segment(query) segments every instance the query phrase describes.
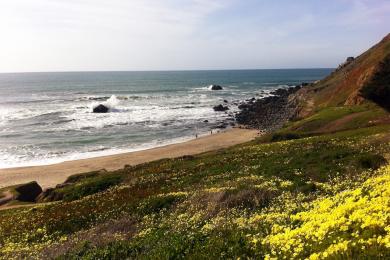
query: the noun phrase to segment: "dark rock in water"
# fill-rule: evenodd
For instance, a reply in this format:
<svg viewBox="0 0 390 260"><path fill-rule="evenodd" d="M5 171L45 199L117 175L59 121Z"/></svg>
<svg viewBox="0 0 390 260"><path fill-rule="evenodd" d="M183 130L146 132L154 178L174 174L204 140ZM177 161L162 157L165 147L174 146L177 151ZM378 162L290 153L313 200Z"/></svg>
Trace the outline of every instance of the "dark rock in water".
<svg viewBox="0 0 390 260"><path fill-rule="evenodd" d="M223 87L219 85L211 85L210 89L213 90L223 90Z"/></svg>
<svg viewBox="0 0 390 260"><path fill-rule="evenodd" d="M224 106L221 104L213 107L214 111L218 111L219 112L228 110L230 109L226 106Z"/></svg>
<svg viewBox="0 0 390 260"><path fill-rule="evenodd" d="M109 110L109 108L101 104L99 105L94 108L93 109L93 113L107 113Z"/></svg>
<svg viewBox="0 0 390 260"><path fill-rule="evenodd" d="M222 100L225 102L223 103L228 103L228 101L226 100Z"/></svg>
<svg viewBox="0 0 390 260"><path fill-rule="evenodd" d="M15 189L18 194L15 199L20 201L29 202L35 202L36 198L42 193L42 189L40 185L36 182L34 181L29 183L23 184L15 188Z"/></svg>
<svg viewBox="0 0 390 260"><path fill-rule="evenodd" d="M207 120L202 121L205 123L206 123L210 122Z"/></svg>
<svg viewBox="0 0 390 260"><path fill-rule="evenodd" d="M304 82L300 85L303 86L308 86L310 84L306 82Z"/></svg>

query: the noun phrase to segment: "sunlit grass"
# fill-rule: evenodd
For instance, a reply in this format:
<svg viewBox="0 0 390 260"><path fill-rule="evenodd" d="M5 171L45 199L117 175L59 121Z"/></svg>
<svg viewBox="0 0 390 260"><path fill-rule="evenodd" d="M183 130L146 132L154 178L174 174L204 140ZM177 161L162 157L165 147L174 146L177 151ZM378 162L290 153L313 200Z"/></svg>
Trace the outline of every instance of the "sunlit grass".
<svg viewBox="0 0 390 260"><path fill-rule="evenodd" d="M381 126L284 141L265 143L261 140L219 151L188 158L168 159L126 168L115 172L102 172L77 176L71 179L68 186L57 189L68 201L59 201L34 207L0 211L0 256L5 259L16 257L46 257L120 259L128 257L165 258L191 257L196 258L280 257L295 258L336 256L341 257L351 257L359 254L388 256L388 202L384 196L388 193L389 168L376 169L386 163L385 158L390 152L388 127ZM361 226L369 220L377 221L378 225ZM353 221L348 222L349 216L354 216Z"/></svg>

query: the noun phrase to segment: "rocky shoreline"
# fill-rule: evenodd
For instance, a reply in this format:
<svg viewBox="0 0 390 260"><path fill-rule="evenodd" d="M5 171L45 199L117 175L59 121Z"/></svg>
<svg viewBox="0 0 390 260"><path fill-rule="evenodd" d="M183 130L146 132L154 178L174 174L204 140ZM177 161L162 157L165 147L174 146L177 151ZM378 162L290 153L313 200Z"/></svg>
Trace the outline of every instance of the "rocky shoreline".
<svg viewBox="0 0 390 260"><path fill-rule="evenodd" d="M308 83L303 83L294 87L284 88L278 89L270 93L273 95L271 96L260 99L253 98L247 102L243 103L237 107L241 110L235 115L236 123L264 131L272 131L282 127L284 123L295 116L297 108L297 104L291 98L291 96L304 86L308 86Z"/></svg>
<svg viewBox="0 0 390 260"><path fill-rule="evenodd" d="M291 96L303 87L313 83L303 83L294 87L282 88L277 89L269 93L272 95L265 97L255 97L245 100L234 100L230 102L228 100L224 99L222 103L213 106L213 110L217 113L225 113L228 117L208 125L210 129L222 129L235 126L238 123L241 127L257 129L263 131L273 131L283 126L283 124L296 115L297 109L297 102ZM93 108L93 113L109 113L110 108L104 104L100 104ZM224 88L219 85L210 85L209 89L215 91L221 90ZM208 119L203 121L204 124L209 124L210 119Z"/></svg>
<svg viewBox="0 0 390 260"><path fill-rule="evenodd" d="M215 128L224 128L238 124L243 127L257 129L267 132L275 130L282 127L285 122L295 117L298 107L296 100L293 98L294 94L303 87L310 85L311 83L303 83L294 87L284 88L280 88L270 93L271 96L260 98L253 98L242 101L233 102L227 106L228 101L224 101L225 105L221 104L214 106L213 109L217 112L224 112L230 115L228 118L218 124ZM233 113L228 113L229 105L237 106L240 111Z"/></svg>

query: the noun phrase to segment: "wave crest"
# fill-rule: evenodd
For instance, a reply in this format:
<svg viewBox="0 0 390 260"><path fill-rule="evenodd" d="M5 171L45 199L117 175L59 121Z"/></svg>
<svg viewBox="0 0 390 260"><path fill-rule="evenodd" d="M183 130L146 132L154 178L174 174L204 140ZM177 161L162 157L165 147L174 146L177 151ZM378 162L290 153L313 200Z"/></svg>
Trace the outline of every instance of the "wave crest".
<svg viewBox="0 0 390 260"><path fill-rule="evenodd" d="M118 109L114 108L120 104L120 100L115 96L117 95L113 95L105 101L100 103L101 102L93 102L91 106L91 110L92 110L97 107L97 106L102 105L106 106L109 110L111 112L116 112L117 110Z"/></svg>

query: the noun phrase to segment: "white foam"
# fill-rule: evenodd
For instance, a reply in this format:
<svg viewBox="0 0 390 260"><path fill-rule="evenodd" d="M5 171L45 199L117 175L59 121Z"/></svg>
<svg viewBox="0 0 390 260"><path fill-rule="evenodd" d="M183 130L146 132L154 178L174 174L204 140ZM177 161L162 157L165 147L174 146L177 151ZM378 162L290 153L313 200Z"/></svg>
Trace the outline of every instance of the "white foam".
<svg viewBox="0 0 390 260"><path fill-rule="evenodd" d="M197 129L196 123L207 119L211 124L228 116L224 113L216 113L211 107L224 101L217 93L211 93L206 88L204 92L191 93L191 91L181 92L176 95L159 93L122 96L113 95L102 101L74 96L63 102L26 103L9 106L7 110L0 110L1 127L0 133L9 134L8 129L12 128L15 134L20 134L32 147L20 146L17 138L13 149L7 143L0 144L0 168L4 168L52 164L71 160L95 157L147 149L167 144L180 142L193 139L195 132L209 131L206 125L204 129ZM155 136L149 134L139 139L133 144L128 140L118 144L102 141L103 146L97 146L97 143L90 143L82 146L85 151L79 151L58 153L63 149L72 149L61 144L52 145L50 140L69 142L77 142L79 134L70 131L82 131L81 136L102 136L106 134L110 136L118 135L118 138L129 133L148 131L159 133ZM109 107L111 113L92 113L93 105L103 104ZM161 136L160 128L176 130L178 138L170 138L170 134ZM194 127L194 134L190 137L192 131L188 126ZM46 136L50 136L47 143L43 143ZM11 144L13 139L3 139ZM92 95L91 97L103 97L103 95ZM28 141L29 135L33 138L31 142ZM41 121L42 125L32 125ZM28 129L23 125L31 124ZM57 121L64 122L56 124ZM113 147L119 145L124 147Z"/></svg>
<svg viewBox="0 0 390 260"><path fill-rule="evenodd" d="M7 154L0 152L0 169L22 167L36 166L49 165L55 164L67 161L77 160L100 157L139 151L160 147L167 145L185 142L192 140L196 137L194 136L185 136L166 140L156 139L142 144L138 144L128 148L106 148L102 146L95 148L91 148L91 150L83 152L76 152L70 153L63 155L53 155L49 153L44 154L37 152L29 153L30 158L26 158L26 156L19 156L15 155ZM207 132L201 132L197 137L205 136L209 134L207 130Z"/></svg>
<svg viewBox="0 0 390 260"><path fill-rule="evenodd" d="M120 100L115 96L117 95L112 95L110 98L103 102L96 102L96 101L91 104L91 111L99 105L101 104L102 105L107 106L105 107L109 108L110 112L115 112L115 107L119 105L120 104Z"/></svg>

